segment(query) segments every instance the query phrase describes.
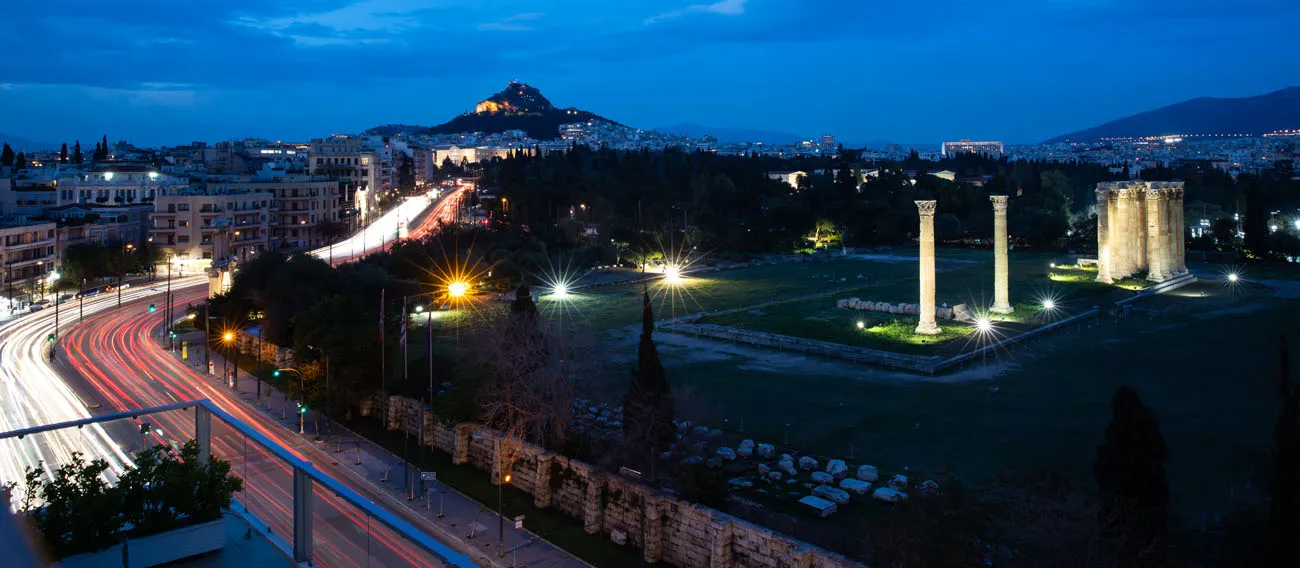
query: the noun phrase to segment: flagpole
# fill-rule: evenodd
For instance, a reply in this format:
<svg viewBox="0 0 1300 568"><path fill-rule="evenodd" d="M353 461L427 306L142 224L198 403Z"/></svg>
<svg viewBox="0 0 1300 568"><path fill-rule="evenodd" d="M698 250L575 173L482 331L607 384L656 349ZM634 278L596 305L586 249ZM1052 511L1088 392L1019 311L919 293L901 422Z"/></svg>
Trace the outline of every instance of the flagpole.
<svg viewBox="0 0 1300 568"><path fill-rule="evenodd" d="M402 327L400 335L403 357L404 377L403 388L404 398L409 400L409 362L407 342L407 329L408 297L403 295ZM408 425L404 422L408 415L406 411L407 405L404 400L402 418L402 429L404 433L404 475L408 492L408 500L412 500L414 495L414 485L409 469L410 455L409 450L410 434Z"/></svg>

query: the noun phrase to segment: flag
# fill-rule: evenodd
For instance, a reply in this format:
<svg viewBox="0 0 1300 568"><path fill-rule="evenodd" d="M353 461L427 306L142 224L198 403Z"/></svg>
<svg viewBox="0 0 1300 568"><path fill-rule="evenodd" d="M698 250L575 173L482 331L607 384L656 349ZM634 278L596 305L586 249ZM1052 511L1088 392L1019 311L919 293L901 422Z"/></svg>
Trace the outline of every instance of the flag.
<svg viewBox="0 0 1300 568"><path fill-rule="evenodd" d="M407 337L407 314L408 310L407 303L407 297L404 295L403 300L402 323L400 341L400 345L404 348L406 347Z"/></svg>

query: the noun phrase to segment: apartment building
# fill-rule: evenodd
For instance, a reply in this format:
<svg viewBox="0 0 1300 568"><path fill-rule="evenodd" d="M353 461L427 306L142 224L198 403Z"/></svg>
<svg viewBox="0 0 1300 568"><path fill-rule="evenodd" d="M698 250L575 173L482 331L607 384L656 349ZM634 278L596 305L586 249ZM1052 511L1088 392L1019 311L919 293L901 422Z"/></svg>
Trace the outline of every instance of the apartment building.
<svg viewBox="0 0 1300 568"><path fill-rule="evenodd" d="M111 204L115 205L149 203L159 196L176 194L186 191L190 184L189 178L160 172L150 164L128 163L98 165L86 172L70 172L60 173L51 185L57 193L57 205L82 204Z"/></svg>
<svg viewBox="0 0 1300 568"><path fill-rule="evenodd" d="M283 171L267 168L253 176L242 179L236 185L224 184L215 186L221 190L241 190L271 196L268 212L269 241L271 248L300 250L324 246L333 233L347 228L348 219L342 189L344 183L329 176L319 176L287 174ZM332 223L343 223L339 226L332 226Z"/></svg>
<svg viewBox="0 0 1300 568"><path fill-rule="evenodd" d="M368 149L361 138L336 136L328 139L317 139L310 142L308 154L308 172L314 176L328 176L345 182L342 191L345 207L356 211L355 220L363 224L377 207L379 193L383 190L382 176L384 167L379 153Z"/></svg>
<svg viewBox="0 0 1300 568"><path fill-rule="evenodd" d="M0 274L0 292L7 300L2 309L15 310L24 308L37 297L45 294L54 274L57 270L58 258L56 251L56 224L51 222L0 225L0 260L3 270Z"/></svg>
<svg viewBox="0 0 1300 568"><path fill-rule="evenodd" d="M248 259L270 248L269 230L271 194L236 188L225 189L210 187L201 192L161 196L156 199L151 217L150 239L177 268L197 270L208 267L215 261L230 259Z"/></svg>

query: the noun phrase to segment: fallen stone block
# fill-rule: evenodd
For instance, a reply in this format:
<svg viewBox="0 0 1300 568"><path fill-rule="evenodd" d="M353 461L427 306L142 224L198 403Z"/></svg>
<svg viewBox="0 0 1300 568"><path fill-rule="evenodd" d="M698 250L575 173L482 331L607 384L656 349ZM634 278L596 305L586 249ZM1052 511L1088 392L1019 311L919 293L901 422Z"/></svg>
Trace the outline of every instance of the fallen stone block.
<svg viewBox="0 0 1300 568"><path fill-rule="evenodd" d="M908 484L908 480L907 476L899 474L890 479L887 483L888 487L901 491L907 490Z"/></svg>
<svg viewBox="0 0 1300 568"><path fill-rule="evenodd" d="M833 483L834 479L830 474L823 472L818 471L811 474L811 480L815 483L824 485Z"/></svg>
<svg viewBox="0 0 1300 568"><path fill-rule="evenodd" d="M779 471L771 471L766 474L768 478L774 481L779 481L783 478L783 473Z"/></svg>
<svg viewBox="0 0 1300 568"><path fill-rule="evenodd" d="M819 517L826 518L837 511L837 506L834 502L815 496L810 495L799 499L799 503L813 510Z"/></svg>
<svg viewBox="0 0 1300 568"><path fill-rule="evenodd" d="M783 454L777 465L777 469L783 471L786 475L793 476L797 473L794 463L793 458L787 454Z"/></svg>
<svg viewBox="0 0 1300 568"><path fill-rule="evenodd" d="M926 480L920 484L918 488L922 496L932 496L938 494L940 487L938 483L932 480Z"/></svg>
<svg viewBox="0 0 1300 568"><path fill-rule="evenodd" d="M845 479L848 475L848 468L846 464L843 460L833 459L828 461L826 471L829 474L836 480Z"/></svg>
<svg viewBox="0 0 1300 568"><path fill-rule="evenodd" d="M874 482L878 480L879 476L877 468L875 466L867 465L863 465L858 468L856 475L857 479L869 482Z"/></svg>
<svg viewBox="0 0 1300 568"><path fill-rule="evenodd" d="M774 454L774 446L770 444L767 444L757 444L757 453L759 457L766 458L771 458Z"/></svg>
<svg viewBox="0 0 1300 568"><path fill-rule="evenodd" d="M759 475L766 475L772 471L771 467L765 464L760 463L757 467L757 471Z"/></svg>
<svg viewBox="0 0 1300 568"><path fill-rule="evenodd" d="M847 492L829 485L816 486L812 491L813 495L833 502L840 505L849 503L851 497Z"/></svg>
<svg viewBox="0 0 1300 568"><path fill-rule="evenodd" d="M850 478L845 478L839 482L839 487L844 490L850 493L861 496L867 495L871 489L872 483Z"/></svg>
<svg viewBox="0 0 1300 568"><path fill-rule="evenodd" d="M715 453L719 457L727 461L734 461L737 456L736 452L731 448L723 446L718 448Z"/></svg>
<svg viewBox="0 0 1300 568"><path fill-rule="evenodd" d="M873 499L891 503L899 503L907 500L907 494L891 488L883 487L875 490L872 495Z"/></svg>
<svg viewBox="0 0 1300 568"><path fill-rule="evenodd" d="M810 471L818 469L818 462L816 459L809 456L800 456L798 463L801 470Z"/></svg>

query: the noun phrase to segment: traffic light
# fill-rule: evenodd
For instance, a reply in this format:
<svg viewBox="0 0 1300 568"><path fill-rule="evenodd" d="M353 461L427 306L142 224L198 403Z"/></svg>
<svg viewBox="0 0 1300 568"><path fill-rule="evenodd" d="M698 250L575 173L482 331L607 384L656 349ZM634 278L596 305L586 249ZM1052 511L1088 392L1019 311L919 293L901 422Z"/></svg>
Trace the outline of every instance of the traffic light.
<svg viewBox="0 0 1300 568"><path fill-rule="evenodd" d="M55 334L52 333L47 336L47 341L50 342L54 342L56 338Z"/></svg>
<svg viewBox="0 0 1300 568"><path fill-rule="evenodd" d="M151 430L151 424L147 422L142 422L139 427L139 430L141 434L146 436L150 434Z"/></svg>
<svg viewBox="0 0 1300 568"><path fill-rule="evenodd" d="M169 336L174 339L177 335L177 333L173 330L169 332Z"/></svg>
<svg viewBox="0 0 1300 568"><path fill-rule="evenodd" d="M272 372L273 377L279 377L280 375L280 370L277 369Z"/></svg>
<svg viewBox="0 0 1300 568"><path fill-rule="evenodd" d="M298 410L300 414L306 414L308 410L307 406L305 404L299 403L299 408Z"/></svg>
<svg viewBox="0 0 1300 568"><path fill-rule="evenodd" d="M155 304L150 304L148 308L148 312L152 314L153 313L155 313L157 308Z"/></svg>

